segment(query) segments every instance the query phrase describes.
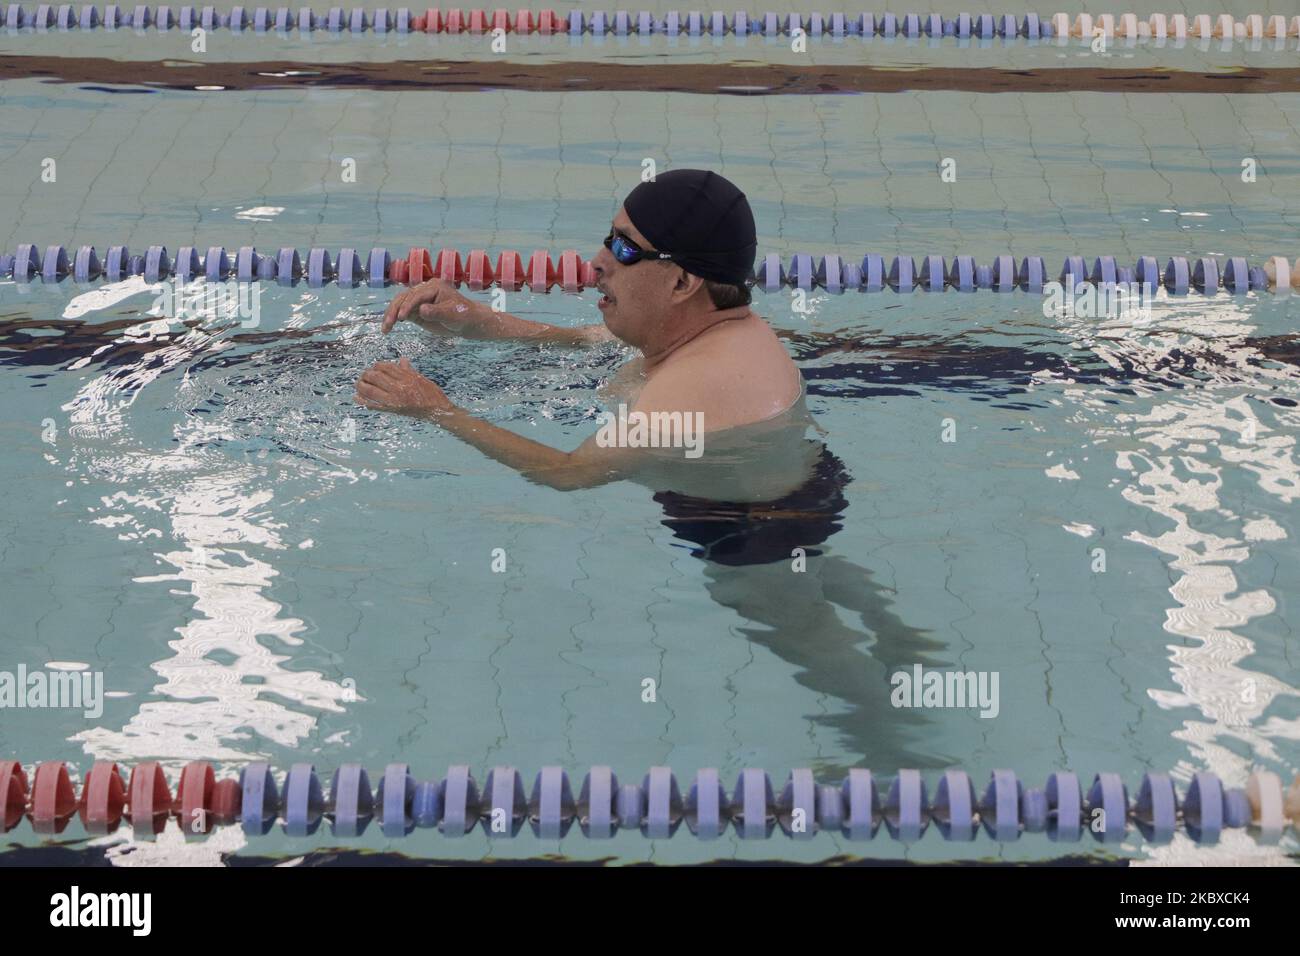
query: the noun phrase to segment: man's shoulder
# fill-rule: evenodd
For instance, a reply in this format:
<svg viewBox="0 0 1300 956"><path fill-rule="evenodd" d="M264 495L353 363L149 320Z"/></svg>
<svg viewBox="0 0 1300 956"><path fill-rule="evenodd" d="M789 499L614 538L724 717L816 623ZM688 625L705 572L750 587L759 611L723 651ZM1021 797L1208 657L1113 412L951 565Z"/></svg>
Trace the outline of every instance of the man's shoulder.
<svg viewBox="0 0 1300 956"><path fill-rule="evenodd" d="M707 348L685 350L668 361L651 376L638 398L637 408L644 411L703 411L708 428L725 427L762 420L790 406L800 395L800 375L781 343L769 330L765 337L743 336L728 342L719 338Z"/></svg>

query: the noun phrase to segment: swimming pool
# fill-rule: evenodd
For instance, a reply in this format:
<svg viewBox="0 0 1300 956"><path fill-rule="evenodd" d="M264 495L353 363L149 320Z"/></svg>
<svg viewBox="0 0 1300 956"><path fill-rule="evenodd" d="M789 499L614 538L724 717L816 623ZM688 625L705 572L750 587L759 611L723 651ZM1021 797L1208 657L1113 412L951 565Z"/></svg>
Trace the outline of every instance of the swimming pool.
<svg viewBox="0 0 1300 956"><path fill-rule="evenodd" d="M836 529L797 575L783 562L704 561L646 489L625 482L567 494L531 484L433 428L351 405L352 383L370 363L404 354L471 411L548 444L570 449L595 429L596 391L628 354L435 339L408 325L383 338L376 321L394 290L263 286L256 328L204 318L186 328L149 315L156 293L141 279L90 287L0 284L5 434L0 562L7 658L33 669L55 662L104 673L103 715L12 709L0 725L0 749L21 759L160 761L171 774L196 759L232 774L250 762L382 765L402 758L427 778L453 765L569 768L608 763L625 780L666 764L685 782L701 767L718 767L728 788L743 767L765 767L778 785L795 766L835 781L853 767L969 770L978 788L1000 766L1036 782L1059 769L1120 771L1132 791L1144 770L1213 771L1235 787L1256 767L1290 780L1297 772L1297 694L1288 602L1294 602L1297 380L1294 296L1161 297L1143 323L1045 317L1038 295L813 293L797 313L790 292L755 296L799 363L822 440L844 471ZM0 88L3 245L328 246L578 250L589 258L644 161L717 169L747 190L759 225L760 253L1043 255L1053 272L1066 255L1296 257L1300 94L924 92L759 96L620 91L156 90L13 79ZM1229 831L1218 846L1021 842L849 842L827 833L808 843L618 837L611 841L418 837L391 843L373 828L349 846L443 858L562 857L656 862L848 856L1030 860L1073 854L1146 860L1280 860L1292 852ZM188 842L174 828L151 842L121 832L91 840L111 856L206 861L228 854L282 858L337 841L244 836L234 827ZM916 667L999 674L999 715L892 705L890 675ZM592 294L510 292L508 310L561 325L599 321ZM54 184L25 176L48 156L58 165ZM1258 181L1241 181L1242 156L1257 159ZM956 159L956 183L938 180L944 157ZM8 839L34 847L42 838L21 827Z"/></svg>

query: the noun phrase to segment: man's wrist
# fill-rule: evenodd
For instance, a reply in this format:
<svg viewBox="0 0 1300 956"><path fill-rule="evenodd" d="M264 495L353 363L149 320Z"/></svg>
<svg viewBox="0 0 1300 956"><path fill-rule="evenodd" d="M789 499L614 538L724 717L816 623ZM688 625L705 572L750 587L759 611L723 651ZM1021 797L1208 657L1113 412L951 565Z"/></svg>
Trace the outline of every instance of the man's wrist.
<svg viewBox="0 0 1300 956"><path fill-rule="evenodd" d="M443 427L450 429L461 423L469 414L459 406L449 405L445 407L433 408L427 411L424 417L430 421Z"/></svg>

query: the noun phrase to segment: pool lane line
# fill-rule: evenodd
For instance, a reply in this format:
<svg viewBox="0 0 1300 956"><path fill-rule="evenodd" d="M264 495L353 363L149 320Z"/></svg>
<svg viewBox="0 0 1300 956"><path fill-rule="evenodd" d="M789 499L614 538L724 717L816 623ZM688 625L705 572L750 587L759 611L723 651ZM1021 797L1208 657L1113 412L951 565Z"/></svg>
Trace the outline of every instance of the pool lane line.
<svg viewBox="0 0 1300 956"><path fill-rule="evenodd" d="M495 90L527 92L673 92L728 96L813 95L915 91L959 91L981 93L1078 92L1268 94L1300 92L1300 67L1235 67L1206 72L1151 68L1058 67L1023 69L944 67L894 69L859 65L711 64L624 64L604 62L533 64L500 61L410 60L332 64L276 60L243 62L133 61L103 58L0 55L0 80L34 79L48 82L132 89L211 92L312 87L376 90L430 90L472 93Z"/></svg>
<svg viewBox="0 0 1300 956"><path fill-rule="evenodd" d="M305 6L296 9L234 6L227 13L212 6L163 6L103 4L102 11L93 5L39 4L33 12L18 3L0 5L0 26L12 31L131 30L142 36L151 26L155 31L226 30L237 33L334 33L486 35L496 32L580 38L587 34L599 37L659 36L692 38L733 36L850 38L991 40L997 38L1108 40L1119 39L1134 43L1189 39L1260 42L1300 36L1300 16L1248 14L1236 19L1230 14L1154 14L1143 20L1133 13L1069 15L1060 11L1047 19L1036 13L941 16L936 13L808 13L710 13L669 11L659 16L646 10L584 13L573 9L565 16L554 10L453 10L397 8L371 11L333 7L323 14Z"/></svg>
<svg viewBox="0 0 1300 956"><path fill-rule="evenodd" d="M36 833L60 834L77 814L89 834L109 833L126 819L137 832L158 834L173 817L186 834L206 834L217 826L238 824L249 837L268 834L278 820L289 836L310 836L328 819L334 836L357 837L375 820L386 837L404 837L417 828L436 828L449 837L463 837L479 826L490 836L514 837L528 824L540 839L559 839L573 829L590 839L608 839L620 830L635 830L652 839L671 837L683 821L699 839L717 839L733 827L741 839L769 839L777 829L792 839L810 839L823 830L854 840L871 840L883 824L891 837L904 842L919 840L932 822L949 842L972 842L982 828L991 840L1010 843L1027 833L1045 834L1053 842L1079 842L1089 832L1098 843L1117 845L1139 834L1152 844L1168 843L1183 832L1197 843L1216 844L1229 829L1245 830L1262 845L1279 844L1287 828L1300 829L1300 775L1285 792L1278 774L1258 769L1242 787L1228 789L1215 773L1194 771L1180 800L1170 773L1143 773L1134 800L1119 773L1097 773L1086 793L1075 772L1050 773L1044 788L1026 787L1012 770L994 770L981 797L966 772L953 768L939 775L932 800L919 770L901 769L883 792L871 770L855 768L838 784L818 784L811 769L793 769L779 792L762 769L743 769L729 795L716 768L699 769L685 798L670 767L651 767L639 783L621 784L609 766L591 767L576 794L563 767L543 767L528 795L521 774L510 765L491 768L481 790L467 765L452 765L443 779L417 780L406 763L389 763L373 788L365 768L352 762L336 769L326 793L312 763L294 763L278 784L270 764L258 761L219 781L210 762L192 761L182 769L174 795L162 767L154 761L135 765L126 777L116 761L96 761L88 771L78 797L65 761L34 764L31 782L19 761L0 760L0 833L29 818Z"/></svg>
<svg viewBox="0 0 1300 956"><path fill-rule="evenodd" d="M463 260L459 249L413 247L402 257L381 246L370 249L342 248L335 259L323 246L310 249L304 259L295 247L283 247L273 254L259 253L254 246L239 247L232 257L225 247L179 247L173 259L165 246L151 245L144 254L132 254L128 246L110 246L102 260L94 246L83 245L70 254L65 246L22 243L13 254L0 253L0 277L25 286L35 281L55 285L70 277L75 283L116 282L140 275L150 285L170 280L250 283L266 281L290 287L304 282L313 289L332 283L344 288L413 285L436 278L477 291L496 285L509 291L549 292L553 286L572 294L596 286L595 266L573 249L563 250L555 261L547 250L535 250L526 261L517 250L499 252L494 266L486 249L470 250ZM777 252L760 256L749 283L763 292L821 289L836 295L846 292L979 291L1043 293L1052 280L1043 257L1000 255L987 264L977 263L973 256L895 256L890 260L871 252L859 258L796 252L786 262ZM1148 296L1163 288L1172 295L1229 293L1240 296L1253 291L1300 292L1300 262L1276 255L1253 267L1244 256L1169 257L1162 268L1155 256L1140 256L1130 268L1113 256L1071 256L1065 258L1056 279L1071 296L1084 284Z"/></svg>

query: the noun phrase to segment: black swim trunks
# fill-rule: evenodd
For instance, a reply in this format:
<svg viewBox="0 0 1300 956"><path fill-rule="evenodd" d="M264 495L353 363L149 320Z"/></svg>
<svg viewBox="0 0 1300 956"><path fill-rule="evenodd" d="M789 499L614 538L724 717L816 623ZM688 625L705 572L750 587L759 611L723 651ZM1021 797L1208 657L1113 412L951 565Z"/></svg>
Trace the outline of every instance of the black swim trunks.
<svg viewBox="0 0 1300 956"><path fill-rule="evenodd" d="M711 500L668 491L656 493L653 499L664 507L664 523L678 538L695 544L692 555L714 563L732 566L763 564L791 559L794 548L803 548L808 556L822 554L810 546L821 544L842 527L840 520L848 502L842 492L852 478L841 461L822 444L812 475L796 491L768 502L732 502Z"/></svg>

